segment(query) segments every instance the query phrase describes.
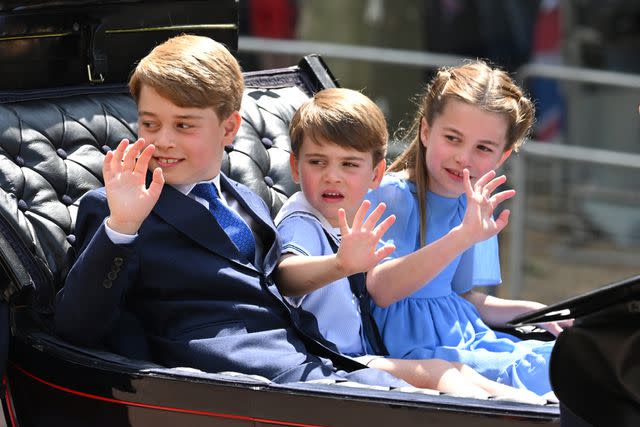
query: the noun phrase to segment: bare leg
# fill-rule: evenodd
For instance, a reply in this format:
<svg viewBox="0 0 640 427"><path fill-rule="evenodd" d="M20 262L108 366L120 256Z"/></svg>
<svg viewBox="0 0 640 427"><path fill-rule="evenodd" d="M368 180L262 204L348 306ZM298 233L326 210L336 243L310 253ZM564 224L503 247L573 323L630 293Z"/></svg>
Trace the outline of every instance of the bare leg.
<svg viewBox="0 0 640 427"><path fill-rule="evenodd" d="M399 359L379 358L371 361L368 366L386 371L416 387L434 389L443 392L451 393L460 396L471 397L483 399L488 398L491 393L482 387L472 378L462 373L460 369L449 362L439 359L419 360Z"/></svg>
<svg viewBox="0 0 640 427"><path fill-rule="evenodd" d="M493 381L483 376L470 367L458 362L452 362L452 365L455 366L466 379L487 392L492 396L505 397L511 397L520 401L528 401L532 403L544 404L547 400L530 391L525 389L517 389L513 387Z"/></svg>

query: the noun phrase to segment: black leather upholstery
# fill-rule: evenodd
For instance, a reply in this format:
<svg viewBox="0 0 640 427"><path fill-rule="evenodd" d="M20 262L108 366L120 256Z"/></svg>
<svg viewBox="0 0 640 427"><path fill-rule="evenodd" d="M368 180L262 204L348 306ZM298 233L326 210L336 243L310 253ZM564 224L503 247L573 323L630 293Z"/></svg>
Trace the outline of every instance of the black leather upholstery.
<svg viewBox="0 0 640 427"><path fill-rule="evenodd" d="M123 86L97 90L88 88L30 93L28 101L19 95L5 96L0 106L0 261L9 281L3 291L5 300L24 288L34 290L34 306L41 314L50 312L53 295L61 285L68 270L68 260L74 239L73 230L79 199L88 191L102 185L101 168L104 154L123 138L136 139L136 106ZM306 57L299 67L248 74L246 91L242 107L243 124L233 146L225 153L222 168L228 176L247 185L262 197L275 215L289 195L298 189L290 177L288 124L295 110L315 91L334 82L318 57Z"/></svg>
<svg viewBox="0 0 640 427"><path fill-rule="evenodd" d="M223 160L222 171L233 179L243 183L256 192L268 205L274 217L284 202L297 188L291 177L289 166L290 141L288 134L288 125L296 109L309 97L297 87L271 89L248 89L243 99L242 110L243 123L233 145L229 147Z"/></svg>
<svg viewBox="0 0 640 427"><path fill-rule="evenodd" d="M87 191L101 185L101 163L105 153L122 139L135 137L136 108L131 98L121 91L120 93L75 95L38 100L10 102L0 105L0 213L3 226L2 234L25 264L30 283L24 283L24 276L16 286L34 285L38 291L38 309L46 311L50 309L51 298L67 272L66 258L74 240L73 229L78 199ZM18 268L14 261L7 266L10 270Z"/></svg>

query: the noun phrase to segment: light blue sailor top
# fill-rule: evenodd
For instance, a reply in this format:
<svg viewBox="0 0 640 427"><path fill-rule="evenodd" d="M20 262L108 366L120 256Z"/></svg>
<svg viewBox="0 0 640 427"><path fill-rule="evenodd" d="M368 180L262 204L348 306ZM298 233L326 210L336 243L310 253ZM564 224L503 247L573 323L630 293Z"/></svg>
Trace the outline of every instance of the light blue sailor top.
<svg viewBox="0 0 640 427"><path fill-rule="evenodd" d="M291 304L312 313L316 318L321 334L328 340L335 344L339 351L343 354L351 356L361 356L367 354L358 301L352 292L347 278L343 278L301 297L286 297ZM339 241L339 229L332 227L319 211L312 207L306 199L302 192L297 192L288 199L279 212L275 220L282 245L282 254L288 253L305 256L318 256L335 254L324 231L325 229Z"/></svg>

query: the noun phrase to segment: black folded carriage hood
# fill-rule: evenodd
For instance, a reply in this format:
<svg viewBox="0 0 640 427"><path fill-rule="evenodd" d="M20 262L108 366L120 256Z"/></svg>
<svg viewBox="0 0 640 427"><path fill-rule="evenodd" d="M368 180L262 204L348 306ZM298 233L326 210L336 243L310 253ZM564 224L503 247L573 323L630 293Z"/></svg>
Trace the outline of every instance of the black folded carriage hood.
<svg viewBox="0 0 640 427"><path fill-rule="evenodd" d="M238 29L237 1L231 0L206 1L202 0L167 1L153 0L114 0L0 1L0 90L29 90L80 84L105 84L126 82L135 63L157 44L171 36L186 33L205 35L223 43L233 52L237 51Z"/></svg>

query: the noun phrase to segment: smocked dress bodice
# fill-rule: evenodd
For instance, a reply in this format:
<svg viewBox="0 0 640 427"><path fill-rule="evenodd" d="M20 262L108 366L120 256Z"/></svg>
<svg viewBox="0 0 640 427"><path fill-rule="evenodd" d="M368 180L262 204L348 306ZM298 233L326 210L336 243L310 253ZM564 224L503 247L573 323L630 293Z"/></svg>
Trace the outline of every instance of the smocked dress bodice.
<svg viewBox="0 0 640 427"><path fill-rule="evenodd" d="M372 311L391 357L411 359L423 359L438 358L466 363L490 379L543 394L551 390L548 378L548 363L553 343L530 340L521 341L510 335L493 331L482 320L476 308L461 296L477 286L497 285L501 283L498 240L495 236L473 246L461 254L431 281L407 297L385 308L373 305ZM372 203L372 209L381 201L387 204L385 215L396 214L396 221L383 238L394 243L397 249L390 257L401 257L420 249L420 218L415 183L388 174L383 180L379 188L368 193L367 197ZM466 196L451 199L427 191L426 198L426 244L431 243L443 236L462 222L466 208Z"/></svg>

